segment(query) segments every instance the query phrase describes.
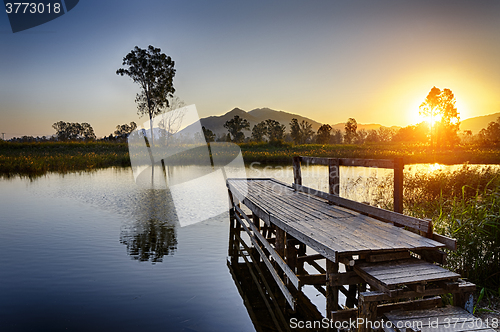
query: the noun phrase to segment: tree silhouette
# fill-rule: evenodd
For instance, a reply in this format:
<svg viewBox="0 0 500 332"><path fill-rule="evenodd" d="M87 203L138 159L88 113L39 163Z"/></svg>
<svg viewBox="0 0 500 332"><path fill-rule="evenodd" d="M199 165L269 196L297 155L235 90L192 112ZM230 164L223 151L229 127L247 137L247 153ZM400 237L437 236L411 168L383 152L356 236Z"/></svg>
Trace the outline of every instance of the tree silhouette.
<svg viewBox="0 0 500 332"><path fill-rule="evenodd" d="M301 135L300 126L297 119L295 118L294 117L290 123L290 134L294 143L296 144L300 144L301 142Z"/></svg>
<svg viewBox="0 0 500 332"><path fill-rule="evenodd" d="M207 143L210 142L214 142L215 140L215 135L212 130L208 129L203 126L202 125L202 129L205 139L205 140Z"/></svg>
<svg viewBox="0 0 500 332"><path fill-rule="evenodd" d="M332 129L332 127L331 126L327 124L324 124L318 129L317 134L317 142L320 144L328 144L330 140L330 133Z"/></svg>
<svg viewBox="0 0 500 332"><path fill-rule="evenodd" d="M269 139L269 142L278 142L283 140L285 133L285 129L286 127L276 120L269 119L265 121L267 129L267 135Z"/></svg>
<svg viewBox="0 0 500 332"><path fill-rule="evenodd" d="M84 139L88 141L93 140L97 137L96 136L93 129L91 125L87 123L72 123L60 121L53 124L52 126L56 131L56 133L58 140L63 141L79 140Z"/></svg>
<svg viewBox="0 0 500 332"><path fill-rule="evenodd" d="M350 117L345 125L345 131L344 140L347 144L351 144L356 137L357 135L356 131L357 129L357 123L355 119Z"/></svg>
<svg viewBox="0 0 500 332"><path fill-rule="evenodd" d="M137 128L137 124L134 122L130 122L130 124L129 125L125 124L121 125L117 125L114 134L118 137L123 139L125 138L133 131Z"/></svg>
<svg viewBox="0 0 500 332"><path fill-rule="evenodd" d="M135 99L138 109L138 114L141 116L147 114L150 120L151 136L152 143L154 144L153 125L152 119L161 112L163 108L169 106L168 97L172 95L175 91L173 84L173 79L175 75L174 62L171 57L161 52L161 49L150 46L146 49L142 49L137 46L123 58L123 64L127 68L120 68L115 73L122 76L126 75L130 77L135 83L139 84L141 91L137 94Z"/></svg>
<svg viewBox="0 0 500 332"><path fill-rule="evenodd" d="M456 101L454 96L451 90L446 88L442 91L434 86L429 93L424 101L420 106L419 114L426 117L430 117L429 125L430 129L431 146L433 146L436 139L438 145L447 144L453 144L458 141L458 137L457 133L459 128L460 122L458 111L455 105Z"/></svg>
<svg viewBox="0 0 500 332"><path fill-rule="evenodd" d="M237 115L235 115L234 118L225 122L224 126L229 132L232 136L234 142L243 142L245 136L242 130L249 130L250 126L249 122L245 119L241 118Z"/></svg>
<svg viewBox="0 0 500 332"><path fill-rule="evenodd" d="M253 126L255 127L252 128L252 140L256 142L261 142L263 141L268 129L265 121L263 121Z"/></svg>

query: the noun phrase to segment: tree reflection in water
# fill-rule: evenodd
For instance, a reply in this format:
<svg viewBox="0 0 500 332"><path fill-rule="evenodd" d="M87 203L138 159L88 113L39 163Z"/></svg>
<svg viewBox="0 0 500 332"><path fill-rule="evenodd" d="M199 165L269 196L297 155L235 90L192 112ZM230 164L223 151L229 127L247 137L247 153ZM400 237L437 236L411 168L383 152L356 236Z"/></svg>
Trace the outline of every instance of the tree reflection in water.
<svg viewBox="0 0 500 332"><path fill-rule="evenodd" d="M145 189L138 195L133 214L136 220L131 223L123 224L120 236L120 243L127 245L127 252L134 260L143 261L149 261L153 263L162 262L164 256L173 254L177 247L177 242L175 225L177 219L171 195L167 189Z"/></svg>

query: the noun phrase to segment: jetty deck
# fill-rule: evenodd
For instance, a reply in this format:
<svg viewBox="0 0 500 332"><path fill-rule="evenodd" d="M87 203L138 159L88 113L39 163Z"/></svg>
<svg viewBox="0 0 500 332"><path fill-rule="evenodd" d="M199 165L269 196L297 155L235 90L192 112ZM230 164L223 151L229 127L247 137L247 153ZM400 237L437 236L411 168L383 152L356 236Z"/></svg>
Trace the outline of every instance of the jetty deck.
<svg viewBox="0 0 500 332"><path fill-rule="evenodd" d="M256 262L266 265L292 310L296 309L298 294L304 285L312 285L325 296L327 317L333 321L361 318L365 321L376 321L379 316L403 310L416 309L424 310L438 306L442 301L437 295L448 293L454 294L454 305L471 308L470 297L476 286L462 280L459 275L441 267L447 255L440 249L456 250L456 240L432 233L432 222L407 216L343 198L338 195L340 165L389 167L395 169L394 204L396 210L402 210L402 160L372 160L296 157L294 161L294 183L289 185L273 179L228 179L227 184L231 205L231 223L229 255L235 265L238 261L238 255L243 251L253 251ZM330 170L329 193L302 186L300 166L304 162L328 166ZM240 246L242 240L241 231L249 238L251 244ZM345 295L345 302L339 301L339 291ZM371 327L359 326L358 331L368 331Z"/></svg>

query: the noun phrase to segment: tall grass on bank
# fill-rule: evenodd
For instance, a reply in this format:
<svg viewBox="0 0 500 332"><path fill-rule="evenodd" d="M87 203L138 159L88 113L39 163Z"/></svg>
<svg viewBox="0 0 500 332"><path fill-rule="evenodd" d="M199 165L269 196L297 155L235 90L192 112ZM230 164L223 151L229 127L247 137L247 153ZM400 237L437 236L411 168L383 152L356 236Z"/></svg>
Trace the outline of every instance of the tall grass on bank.
<svg viewBox="0 0 500 332"><path fill-rule="evenodd" d="M416 173L406 172L404 179L404 213L422 218L429 218L433 220L435 232L444 235L457 239L457 251L448 251L447 267L459 273L465 278L500 295L500 171L489 167L481 168L464 165L461 169L449 172L438 171L427 173ZM392 178L388 177L379 182L375 197L371 200L376 204L385 208L392 208Z"/></svg>
<svg viewBox="0 0 500 332"><path fill-rule="evenodd" d="M31 176L42 175L48 172L67 172L85 170L89 170L113 166L130 166L127 143L87 142L54 142L32 143L6 143L4 142L0 144L0 174L7 176L18 174Z"/></svg>

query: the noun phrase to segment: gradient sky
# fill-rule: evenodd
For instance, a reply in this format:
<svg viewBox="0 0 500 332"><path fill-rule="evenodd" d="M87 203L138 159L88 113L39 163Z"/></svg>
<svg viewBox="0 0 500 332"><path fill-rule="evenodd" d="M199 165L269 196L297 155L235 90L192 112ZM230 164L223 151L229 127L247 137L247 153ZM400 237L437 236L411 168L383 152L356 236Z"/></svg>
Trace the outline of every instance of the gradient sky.
<svg viewBox="0 0 500 332"><path fill-rule="evenodd" d="M6 14L0 13L0 132L7 132L6 138L23 135L53 135L52 123L59 121L90 122L98 136L109 135L116 125L132 121L143 122L136 114L135 95L140 88L128 78L115 75L124 57L135 45L144 48L152 44L173 58L177 72L174 83L178 96L188 104L196 104L200 116L219 115L237 107L247 110L264 107L300 114L320 122L334 124L353 117L360 123L406 126L418 121L418 107L432 87L449 88L454 92L462 119L500 112L500 1L381 0L353 1L250 1L82 0L73 10L55 20L34 28L13 34Z"/></svg>

